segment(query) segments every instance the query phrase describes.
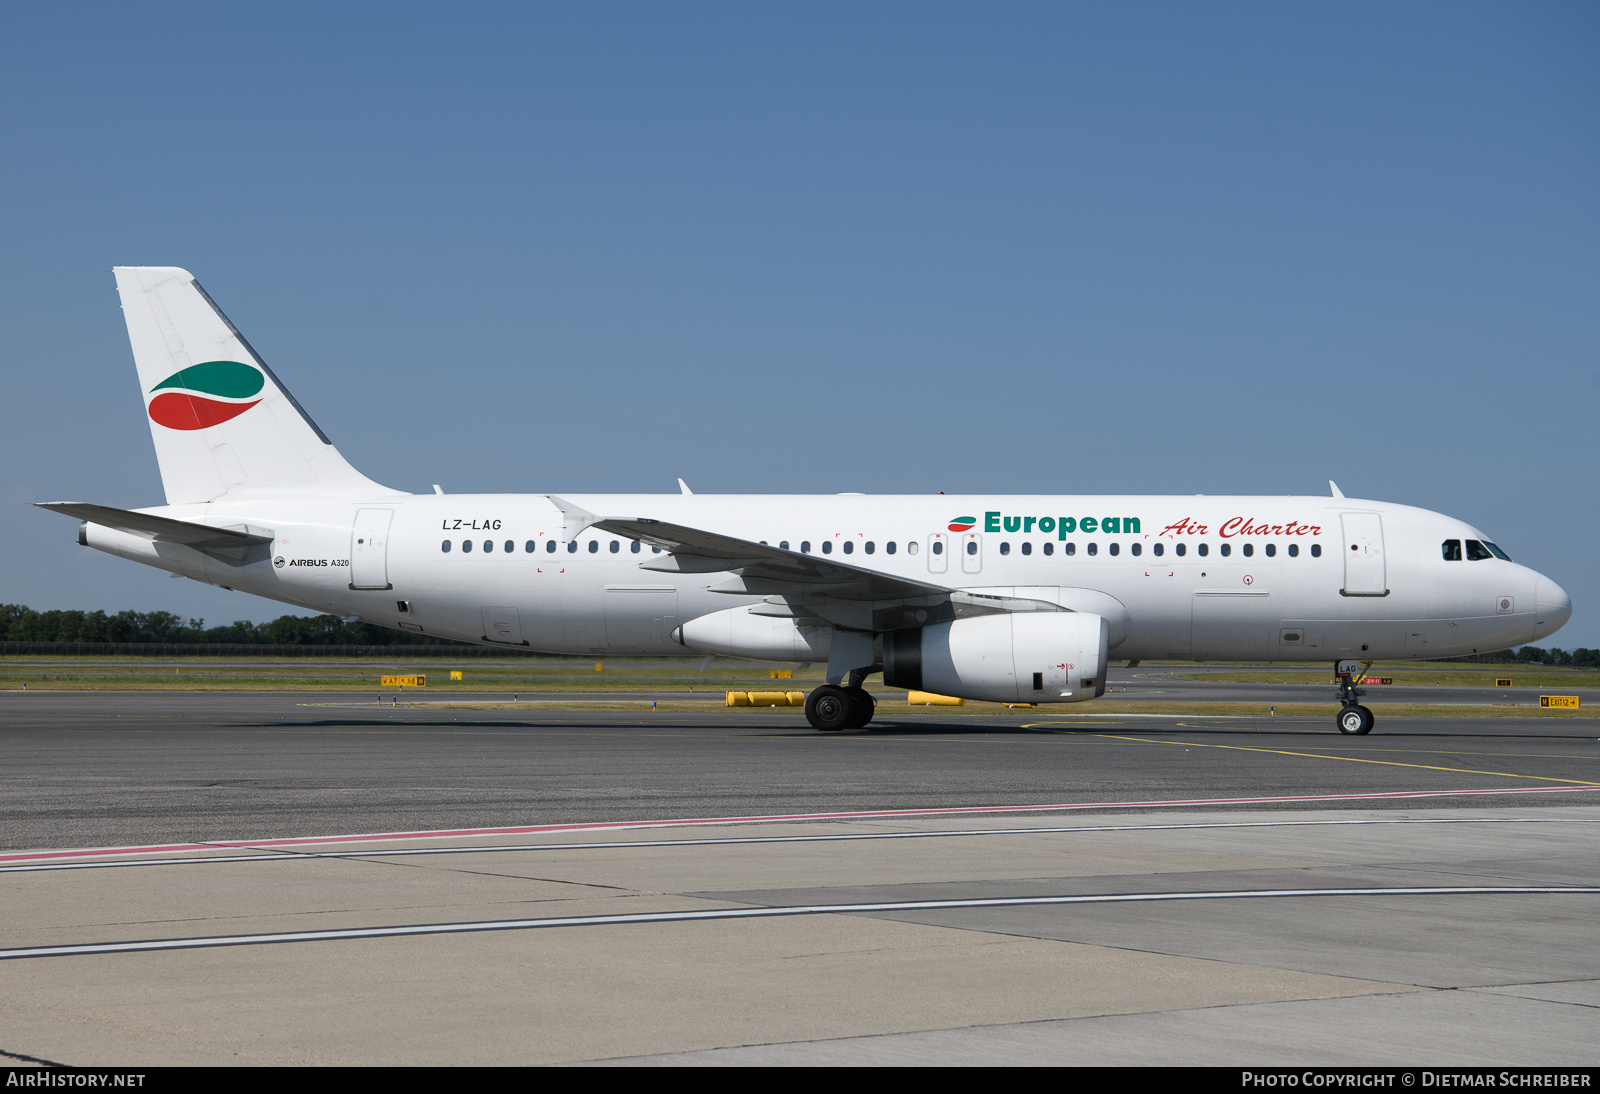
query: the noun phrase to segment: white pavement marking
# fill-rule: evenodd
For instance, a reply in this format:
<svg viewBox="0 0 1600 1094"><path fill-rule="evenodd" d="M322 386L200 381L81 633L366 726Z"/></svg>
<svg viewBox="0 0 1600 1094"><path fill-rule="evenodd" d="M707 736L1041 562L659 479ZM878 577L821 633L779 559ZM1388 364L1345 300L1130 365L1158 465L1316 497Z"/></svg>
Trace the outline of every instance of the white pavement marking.
<svg viewBox="0 0 1600 1094"><path fill-rule="evenodd" d="M1508 895L1600 895L1600 886L1463 886L1459 887L1418 887L1240 890L969 899L790 906L452 923L118 942L0 950L0 960L225 947L304 942L554 928L804 916L982 908L1206 900L1313 897Z"/></svg>
<svg viewBox="0 0 1600 1094"><path fill-rule="evenodd" d="M767 824L815 821L885 819L987 814L1068 812L1111 809L1178 808L1355 801L1394 800L1538 793L1580 793L1600 791L1600 786L1537 786L1442 790L1419 790L1363 793L1162 800L874 810L631 821L597 822L416 831L72 849L0 854L0 864L204 851L231 848L284 848L333 844L554 833Z"/></svg>

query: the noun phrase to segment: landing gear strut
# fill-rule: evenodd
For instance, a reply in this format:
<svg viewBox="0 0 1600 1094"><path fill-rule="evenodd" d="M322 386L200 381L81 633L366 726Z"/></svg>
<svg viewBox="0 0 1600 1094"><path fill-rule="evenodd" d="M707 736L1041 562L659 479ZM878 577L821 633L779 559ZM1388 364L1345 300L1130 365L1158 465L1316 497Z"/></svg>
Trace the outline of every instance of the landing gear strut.
<svg viewBox="0 0 1600 1094"><path fill-rule="evenodd" d="M1371 662L1359 663L1353 660L1336 661L1335 671L1338 682L1337 696L1341 704L1341 710L1336 719L1336 725L1341 733L1347 735L1364 735L1370 733L1375 722L1375 717L1369 709L1357 702L1358 697L1363 696L1365 691L1354 686L1356 677L1370 666Z"/></svg>
<svg viewBox="0 0 1600 1094"><path fill-rule="evenodd" d="M843 687L830 684L825 684L813 690L807 697L805 709L807 719L814 728L820 731L836 731L861 728L870 722L875 712L875 700L860 686Z"/></svg>

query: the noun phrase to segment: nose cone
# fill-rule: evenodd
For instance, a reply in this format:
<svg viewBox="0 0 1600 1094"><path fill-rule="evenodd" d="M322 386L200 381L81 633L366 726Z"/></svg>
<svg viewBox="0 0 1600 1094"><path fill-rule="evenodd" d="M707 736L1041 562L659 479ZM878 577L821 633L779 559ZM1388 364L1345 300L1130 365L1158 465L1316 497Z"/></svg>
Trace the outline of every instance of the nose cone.
<svg viewBox="0 0 1600 1094"><path fill-rule="evenodd" d="M1570 619L1572 608L1570 597L1560 586L1546 577L1541 576L1536 584L1535 597L1535 638L1542 638L1556 632Z"/></svg>

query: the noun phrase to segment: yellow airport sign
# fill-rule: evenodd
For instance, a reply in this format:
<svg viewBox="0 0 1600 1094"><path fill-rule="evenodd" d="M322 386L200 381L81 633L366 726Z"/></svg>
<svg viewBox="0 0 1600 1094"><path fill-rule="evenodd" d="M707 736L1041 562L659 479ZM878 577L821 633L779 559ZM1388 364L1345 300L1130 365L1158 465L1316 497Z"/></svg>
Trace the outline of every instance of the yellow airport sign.
<svg viewBox="0 0 1600 1094"><path fill-rule="evenodd" d="M770 670L770 679L792 679L793 674L791 670Z"/></svg>
<svg viewBox="0 0 1600 1094"><path fill-rule="evenodd" d="M427 683L427 675L410 675L406 676L394 675L395 676L385 675L381 677L381 687L425 687Z"/></svg>
<svg viewBox="0 0 1600 1094"><path fill-rule="evenodd" d="M1578 708L1580 705L1580 697L1574 696L1540 695L1540 707Z"/></svg>
<svg viewBox="0 0 1600 1094"><path fill-rule="evenodd" d="M464 672L461 670L452 670L450 673L450 679L453 681L462 681L464 678Z"/></svg>
<svg viewBox="0 0 1600 1094"><path fill-rule="evenodd" d="M1513 687L1512 678L1497 678L1495 681L1495 686L1504 687Z"/></svg>

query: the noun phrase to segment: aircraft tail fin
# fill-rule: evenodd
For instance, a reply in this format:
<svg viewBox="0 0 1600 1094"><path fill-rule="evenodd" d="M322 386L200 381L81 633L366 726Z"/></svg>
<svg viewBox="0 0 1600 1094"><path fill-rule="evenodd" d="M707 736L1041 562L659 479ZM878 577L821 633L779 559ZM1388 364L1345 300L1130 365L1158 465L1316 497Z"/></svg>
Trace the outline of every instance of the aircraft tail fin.
<svg viewBox="0 0 1600 1094"><path fill-rule="evenodd" d="M395 494L360 474L348 463L188 271L171 267L116 267L115 274L168 504L186 504L249 498Z"/></svg>

